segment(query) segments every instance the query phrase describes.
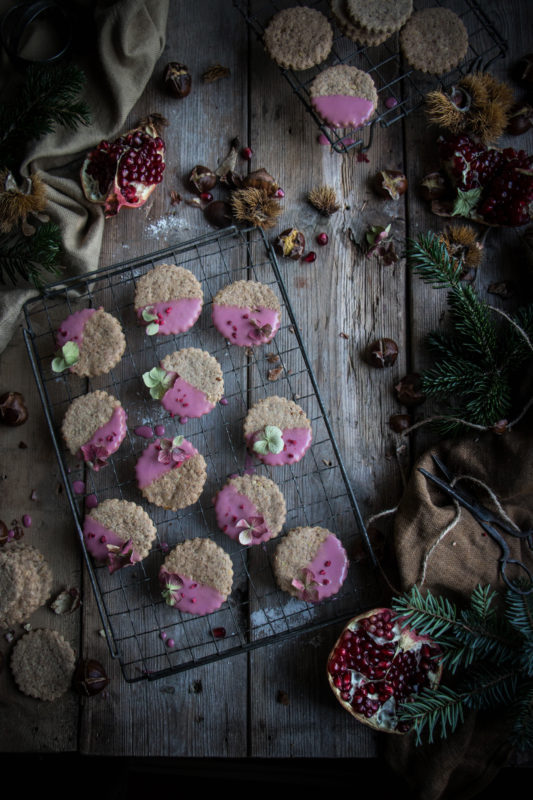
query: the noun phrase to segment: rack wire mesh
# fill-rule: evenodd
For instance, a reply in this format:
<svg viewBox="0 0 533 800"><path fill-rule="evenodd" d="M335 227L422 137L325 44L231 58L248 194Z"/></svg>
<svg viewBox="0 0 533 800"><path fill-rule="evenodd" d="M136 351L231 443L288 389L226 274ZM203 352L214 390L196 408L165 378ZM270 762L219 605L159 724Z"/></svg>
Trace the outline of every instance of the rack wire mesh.
<svg viewBox="0 0 533 800"><path fill-rule="evenodd" d="M400 51L397 33L381 45L373 47L358 45L340 32L327 0L253 0L233 0L234 4L244 17L251 29L261 42L268 22L276 12L284 8L298 5L311 7L323 12L334 28L333 46L329 56L324 62L314 68L302 71L280 68L282 74L312 117L319 130L322 144L330 144L334 151L344 154L354 149L363 153L370 149L376 125L388 127L398 122L422 106L426 92L441 87L445 89L453 85L463 76L474 70L486 70L493 61L506 55L507 45L486 12L476 0L414 0L414 10L431 6L444 7L456 12L466 26L469 39L467 52L462 62L448 73L438 76L428 76L411 68L405 62ZM326 68L341 64L349 64L369 73L375 82L379 100L377 112L373 119L357 130L332 128L325 124L315 111L311 103L309 88L315 77Z"/></svg>
<svg viewBox="0 0 533 800"><path fill-rule="evenodd" d="M25 303L26 344L74 518L79 539L112 655L119 659L125 680L154 679L248 650L350 617L358 610L378 602L381 590L375 574L375 561L361 515L340 455L271 244L261 231L231 228L51 286L43 296ZM269 475L283 492L287 507L286 531L294 527L320 525L334 531L343 542L351 562L347 580L336 597L312 605L279 591L272 570L272 555L279 539L248 549L217 530L213 498L230 475L249 471ZM166 552L180 541L206 535L221 545L232 558L234 573L233 593L219 610L205 617L195 617L166 606L159 592L157 574ZM199 502L179 512L166 511L144 501L136 485L134 466L147 441L134 433L139 426L154 427L162 424L168 437L183 433L206 458L208 478ZM140 377L167 354L183 347L199 347L217 358L223 369L225 399L210 414L182 425L151 398ZM84 547L82 527L87 499L93 495L99 503L110 497L142 503L157 527L157 541L149 556L139 563L110 575L106 567L95 565ZM86 380L68 372L59 376L51 371L57 328L67 315L80 308L101 306L118 318L126 334L127 346L121 362L108 375ZM149 336L137 322L133 306L134 288L139 277L157 264L171 262L187 267L200 280L204 294L203 314L191 330L176 337ZM94 473L70 455L61 439L60 428L65 411L77 396L100 388L119 398L128 415L128 435L105 469ZM247 454L241 426L248 409L257 399L280 394L299 403L312 423L313 445L299 463L271 468L255 461ZM252 279L270 286L282 301L282 324L271 344L252 349L232 346L213 327L211 315L212 298L220 288L238 279ZM359 560L352 557L366 547L368 558ZM281 374L272 381L272 368Z"/></svg>

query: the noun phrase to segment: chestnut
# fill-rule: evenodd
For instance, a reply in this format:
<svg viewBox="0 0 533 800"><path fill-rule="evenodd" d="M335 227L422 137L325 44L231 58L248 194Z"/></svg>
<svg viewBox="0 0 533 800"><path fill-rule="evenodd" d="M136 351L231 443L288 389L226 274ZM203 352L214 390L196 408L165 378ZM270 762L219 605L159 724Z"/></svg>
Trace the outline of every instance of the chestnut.
<svg viewBox="0 0 533 800"><path fill-rule="evenodd" d="M166 67L163 79L164 85L168 93L178 99L182 99L190 94L192 83L192 79L188 67L184 64L177 62L169 62Z"/></svg>
<svg viewBox="0 0 533 800"><path fill-rule="evenodd" d="M96 695L105 689L109 683L109 679L102 664L98 661L94 659L80 659L77 664L73 678L73 688L80 694L87 697Z"/></svg>
<svg viewBox="0 0 533 800"><path fill-rule="evenodd" d="M396 361L398 354L398 346L394 340L383 337L372 342L367 348L365 352L365 359L372 367L380 368L391 367Z"/></svg>
<svg viewBox="0 0 533 800"><path fill-rule="evenodd" d="M191 189L200 195L211 190L216 184L217 179L215 173L207 167L202 165L196 165L192 169L188 179L188 182Z"/></svg>
<svg viewBox="0 0 533 800"><path fill-rule="evenodd" d="M412 422L410 415L404 414L395 414L390 416L389 421L389 425L392 430L397 433L401 433L408 429L411 426Z"/></svg>
<svg viewBox="0 0 533 800"><path fill-rule="evenodd" d="M246 175L242 180L242 186L246 188L251 187L257 188L265 191L270 196L275 195L279 188L279 184L275 180L263 167Z"/></svg>
<svg viewBox="0 0 533 800"><path fill-rule="evenodd" d="M9 426L18 426L24 424L28 418L28 414L23 395L18 392L8 392L0 395L0 422Z"/></svg>
<svg viewBox="0 0 533 800"><path fill-rule="evenodd" d="M433 172L425 176L420 183L419 190L422 198L427 201L431 201L442 198L446 194L447 188L446 178L439 172Z"/></svg>
<svg viewBox="0 0 533 800"><path fill-rule="evenodd" d="M505 132L511 135L520 135L526 132L533 127L533 107L528 104L517 104L510 110L509 120Z"/></svg>
<svg viewBox="0 0 533 800"><path fill-rule="evenodd" d="M405 174L397 170L381 170L375 177L374 182L375 190L379 195L388 199L398 200L407 190L407 180Z"/></svg>
<svg viewBox="0 0 533 800"><path fill-rule="evenodd" d="M229 203L225 201L213 201L204 208L204 214L208 222L214 226L220 228L227 227L232 224L232 209Z"/></svg>
<svg viewBox="0 0 533 800"><path fill-rule="evenodd" d="M305 237L302 232L295 228L290 228L281 232L274 241L274 250L279 255L294 260L298 260L304 255L305 249Z"/></svg>
<svg viewBox="0 0 533 800"><path fill-rule="evenodd" d="M417 373L409 373L402 378L394 387L395 394L399 403L407 407L411 407L419 405L424 402L425 398L421 388L421 376Z"/></svg>

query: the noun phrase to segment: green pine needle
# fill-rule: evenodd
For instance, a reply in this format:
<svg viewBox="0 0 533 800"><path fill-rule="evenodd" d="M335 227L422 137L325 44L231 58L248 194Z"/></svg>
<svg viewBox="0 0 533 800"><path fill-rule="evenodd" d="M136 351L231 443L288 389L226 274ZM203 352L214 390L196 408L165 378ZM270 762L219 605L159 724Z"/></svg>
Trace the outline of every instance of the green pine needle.
<svg viewBox="0 0 533 800"><path fill-rule="evenodd" d="M44 284L43 273L55 276L60 275L59 260L62 253L62 241L59 227L55 223L48 222L39 226L33 235L11 234L0 239L0 282L6 284L6 277L12 284L16 284L18 279L22 278L30 283L38 289L42 288Z"/></svg>
<svg viewBox="0 0 533 800"><path fill-rule="evenodd" d="M429 743L434 742L435 728L439 728L440 738L445 738L456 729L458 725L464 721L464 697L449 687L442 686L434 690L424 688L416 697L401 704L399 708L398 715L400 722L411 724L416 737L416 745L422 744L423 739L422 735L427 726L427 738Z"/></svg>

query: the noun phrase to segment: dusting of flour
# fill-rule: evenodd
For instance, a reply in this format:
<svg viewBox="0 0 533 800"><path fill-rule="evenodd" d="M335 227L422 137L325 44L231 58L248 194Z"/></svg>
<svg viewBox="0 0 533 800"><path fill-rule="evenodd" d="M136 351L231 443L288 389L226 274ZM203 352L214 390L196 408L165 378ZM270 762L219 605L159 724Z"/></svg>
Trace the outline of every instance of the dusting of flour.
<svg viewBox="0 0 533 800"><path fill-rule="evenodd" d="M181 231L191 230L191 226L189 222L182 217L171 214L162 217L146 226L145 235L151 238L162 238L172 236Z"/></svg>

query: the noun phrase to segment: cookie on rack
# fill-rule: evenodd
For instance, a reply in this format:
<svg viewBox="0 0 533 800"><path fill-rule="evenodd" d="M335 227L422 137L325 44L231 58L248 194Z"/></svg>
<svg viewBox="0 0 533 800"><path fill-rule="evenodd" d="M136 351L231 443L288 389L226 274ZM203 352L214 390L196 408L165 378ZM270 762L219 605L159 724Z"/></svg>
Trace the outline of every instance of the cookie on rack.
<svg viewBox="0 0 533 800"><path fill-rule="evenodd" d="M26 622L32 613L46 603L51 594L52 586L52 574L49 566L41 552L33 546L16 542L8 545L0 551L0 629L10 628L19 623Z"/></svg>
<svg viewBox="0 0 533 800"><path fill-rule="evenodd" d="M75 666L75 653L72 647L57 631L46 629L36 629L28 632L16 642L11 656L10 665L14 680L21 692L34 698L48 701L52 701L62 696L71 687Z"/></svg>
<svg viewBox="0 0 533 800"><path fill-rule="evenodd" d="M213 299L212 314L214 327L231 343L243 347L252 347L265 344L271 341L279 329L281 322L281 305L275 293L269 286L255 281L239 280L226 286L219 290Z"/></svg>
<svg viewBox="0 0 533 800"><path fill-rule="evenodd" d="M203 302L203 291L200 283L191 271L175 264L159 264L137 280L134 301L135 311L139 320L146 325L147 335L166 335L183 333L190 329L200 316Z"/></svg>
<svg viewBox="0 0 533 800"><path fill-rule="evenodd" d="M206 351L196 348L185 348L165 356L159 366L143 374L143 382L149 387L152 398L160 400L163 407L173 416L179 416L181 422L185 422L190 418L198 418L210 413L224 395L224 383L222 369L217 359Z"/></svg>
<svg viewBox="0 0 533 800"><path fill-rule="evenodd" d="M468 33L464 24L460 17L451 10L439 7L423 9L414 13L400 33L400 43L403 54L410 65L415 69L425 73L440 75L448 72L459 64L466 55L468 48Z"/></svg>
<svg viewBox="0 0 533 800"><path fill-rule="evenodd" d="M149 502L166 509L176 511L194 504L201 495L207 476L205 459L191 443L182 436L177 436L172 439L165 438L157 439L148 445L139 458L135 466L137 484L143 495Z"/></svg>
<svg viewBox="0 0 533 800"><path fill-rule="evenodd" d="M52 371L59 373L67 370L81 377L94 377L108 373L119 363L126 348L126 340L120 324L116 318L101 308L97 309L91 308L75 311L62 322L56 334L56 342L58 349L52 362Z"/></svg>
<svg viewBox="0 0 533 800"><path fill-rule="evenodd" d="M274 574L281 589L293 596L309 602L318 602L337 593L346 579L349 564L346 552L339 538L326 528L317 526L313 527L298 527L289 531L277 546L273 561Z"/></svg>
<svg viewBox="0 0 533 800"><path fill-rule="evenodd" d="M111 575L119 569L139 562L148 555L156 536L156 527L145 510L134 502L116 499L107 499L85 516L83 528L84 539L87 550L95 560L107 566Z"/></svg>
<svg viewBox="0 0 533 800"><path fill-rule="evenodd" d="M276 484L266 476L245 474L241 477L237 476L230 478L218 493L215 499L215 510L218 527L229 537L246 546L260 544L278 536L286 519L286 504L282 493Z"/></svg>
<svg viewBox="0 0 533 800"><path fill-rule="evenodd" d="M311 104L322 120L333 127L346 128L358 128L370 120L374 114L378 101L377 91L372 77L367 73L353 66L347 65L338 65L327 68L317 75L310 85L309 89Z"/></svg>
<svg viewBox="0 0 533 800"><path fill-rule="evenodd" d="M217 610L225 601L231 592L233 580L233 568L231 558L222 548L210 539L201 537L184 541L176 546L167 556L159 571L159 579L162 597L168 605L190 614L205 615Z"/></svg>
<svg viewBox="0 0 533 800"><path fill-rule="evenodd" d="M346 12L350 20L357 26L374 33L388 33L389 35L398 30L407 22L413 11L413 0L346 0Z"/></svg>
<svg viewBox="0 0 533 800"><path fill-rule="evenodd" d="M127 415L119 401L113 396L102 390L97 390L75 398L67 410L62 423L62 434L69 451L85 461L95 472L107 465L108 457L118 450L127 433L126 423Z"/></svg>
<svg viewBox="0 0 533 800"><path fill-rule="evenodd" d="M249 410L244 422L244 432L247 448L264 463L272 466L276 465L291 464L298 462L308 450L312 441L312 433L311 424L301 407L291 400L278 396L272 396L256 402Z"/></svg>
<svg viewBox="0 0 533 800"><path fill-rule="evenodd" d="M359 44L363 46L377 46L387 40L391 36L393 32L373 32L362 27L351 20L347 13L346 0L330 0L330 6L332 14L339 29L343 35Z"/></svg>
<svg viewBox="0 0 533 800"><path fill-rule="evenodd" d="M327 58L331 50L333 42L333 30L328 20L320 11L306 7L299 6L281 10L276 13L269 22L265 30L263 39L268 55L282 68L299 71L308 69L321 63Z"/></svg>

